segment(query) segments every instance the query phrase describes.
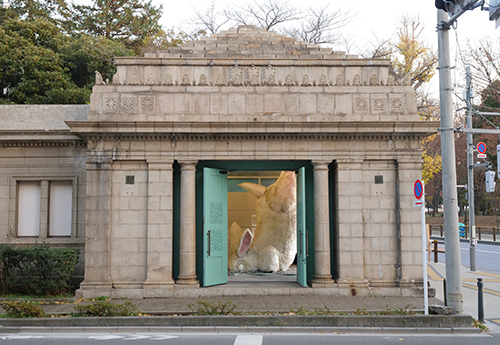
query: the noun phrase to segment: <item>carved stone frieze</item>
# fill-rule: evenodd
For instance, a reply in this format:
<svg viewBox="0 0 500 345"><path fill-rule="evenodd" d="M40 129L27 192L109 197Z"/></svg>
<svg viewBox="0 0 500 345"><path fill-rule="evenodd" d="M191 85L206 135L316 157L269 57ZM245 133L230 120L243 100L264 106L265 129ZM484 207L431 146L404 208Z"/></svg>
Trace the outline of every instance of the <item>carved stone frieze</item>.
<svg viewBox="0 0 500 345"><path fill-rule="evenodd" d="M291 74L288 74L285 79L285 86L292 86L294 85L293 76L292 78Z"/></svg>
<svg viewBox="0 0 500 345"><path fill-rule="evenodd" d="M387 101L386 98L378 97L374 97L376 98L372 98L372 110L376 112L381 112L386 110L386 105Z"/></svg>
<svg viewBox="0 0 500 345"><path fill-rule="evenodd" d="M328 82L326 76L323 74L322 74L319 79L319 84L317 85L322 86L328 86Z"/></svg>
<svg viewBox="0 0 500 345"><path fill-rule="evenodd" d="M134 110L135 110L135 97L122 97L121 100L121 109L129 111Z"/></svg>
<svg viewBox="0 0 500 345"><path fill-rule="evenodd" d="M201 86L207 86L208 84L207 78L205 74L201 74L200 76L198 85Z"/></svg>
<svg viewBox="0 0 500 345"><path fill-rule="evenodd" d="M356 97L354 106L355 110L360 111L367 111L368 109L368 99L365 97Z"/></svg>
<svg viewBox="0 0 500 345"><path fill-rule="evenodd" d="M230 85L237 86L242 86L244 83L243 67L230 67L229 71L230 79ZM219 74L219 76L223 76L221 75ZM225 85L225 81L224 84L222 85Z"/></svg>
<svg viewBox="0 0 500 345"><path fill-rule="evenodd" d="M308 74L305 74L302 79L302 83L301 86L311 86L310 79Z"/></svg>
<svg viewBox="0 0 500 345"><path fill-rule="evenodd" d="M141 96L140 99L140 106L142 111L152 111L154 110L155 100L153 96Z"/></svg>
<svg viewBox="0 0 500 345"><path fill-rule="evenodd" d="M118 109L118 98L117 96L114 96L110 97L104 97L104 103L103 105L104 111L116 111L114 110Z"/></svg>
<svg viewBox="0 0 500 345"><path fill-rule="evenodd" d="M224 77L222 74L218 74L216 79L215 84L217 86L224 86L226 85Z"/></svg>
<svg viewBox="0 0 500 345"><path fill-rule="evenodd" d="M391 111L400 112L404 110L404 102L403 97L391 97L390 101Z"/></svg>
<svg viewBox="0 0 500 345"><path fill-rule="evenodd" d="M258 67L256 67L252 66L247 69L247 78L249 85L254 86L258 86L260 85L261 77L261 69Z"/></svg>
<svg viewBox="0 0 500 345"><path fill-rule="evenodd" d="M379 84L378 78L377 75L373 74L370 78L370 86L378 86Z"/></svg>
<svg viewBox="0 0 500 345"><path fill-rule="evenodd" d="M128 80L128 84L131 85L141 85L141 80L140 82L139 77L137 73L136 72L132 72L129 79Z"/></svg>
<svg viewBox="0 0 500 345"><path fill-rule="evenodd" d="M147 85L155 85L156 83L155 79L152 73L150 73L147 79Z"/></svg>
<svg viewBox="0 0 500 345"><path fill-rule="evenodd" d="M166 74L164 78L163 85L170 86L174 85L173 84L173 79L171 75L172 74Z"/></svg>
<svg viewBox="0 0 500 345"><path fill-rule="evenodd" d="M353 81L352 85L354 86L358 86L362 85L360 76L358 74L354 75L353 80Z"/></svg>
<svg viewBox="0 0 500 345"><path fill-rule="evenodd" d="M191 84L190 79L188 74L184 74L182 79L181 84L183 86L190 86Z"/></svg>
<svg viewBox="0 0 500 345"><path fill-rule="evenodd" d="M265 85L270 86L275 86L277 83L276 78L277 80L277 69L274 67L270 67L270 66L265 69Z"/></svg>
<svg viewBox="0 0 500 345"><path fill-rule="evenodd" d="M342 74L338 74L336 78L336 84L334 85L339 86L344 86L344 78Z"/></svg>
<svg viewBox="0 0 500 345"><path fill-rule="evenodd" d="M117 73L113 75L112 80L112 84L117 85L119 85L121 83L120 79L120 75Z"/></svg>

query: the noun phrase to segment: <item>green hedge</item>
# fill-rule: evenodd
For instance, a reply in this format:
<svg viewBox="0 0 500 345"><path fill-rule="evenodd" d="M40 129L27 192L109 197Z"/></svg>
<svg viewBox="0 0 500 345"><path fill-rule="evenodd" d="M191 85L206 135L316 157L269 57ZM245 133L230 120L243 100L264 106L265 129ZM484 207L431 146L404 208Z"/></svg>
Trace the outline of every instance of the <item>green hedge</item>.
<svg viewBox="0 0 500 345"><path fill-rule="evenodd" d="M43 296L72 293L74 288L71 283L79 256L79 249L69 248L52 248L45 244L27 247L14 247L6 245L0 245L0 293L5 294L32 295Z"/></svg>

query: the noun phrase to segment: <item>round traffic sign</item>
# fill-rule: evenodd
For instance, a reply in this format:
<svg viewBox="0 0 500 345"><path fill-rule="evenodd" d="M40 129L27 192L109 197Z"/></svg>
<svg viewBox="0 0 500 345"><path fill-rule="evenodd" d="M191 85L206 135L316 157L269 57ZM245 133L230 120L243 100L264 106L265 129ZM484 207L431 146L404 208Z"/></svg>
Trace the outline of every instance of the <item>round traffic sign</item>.
<svg viewBox="0 0 500 345"><path fill-rule="evenodd" d="M423 185L421 181L422 180L416 180L414 186L414 194L416 199L421 199L423 194Z"/></svg>
<svg viewBox="0 0 500 345"><path fill-rule="evenodd" d="M479 142L477 145L477 151L481 154L485 154L486 150L486 144L485 146L484 142Z"/></svg>

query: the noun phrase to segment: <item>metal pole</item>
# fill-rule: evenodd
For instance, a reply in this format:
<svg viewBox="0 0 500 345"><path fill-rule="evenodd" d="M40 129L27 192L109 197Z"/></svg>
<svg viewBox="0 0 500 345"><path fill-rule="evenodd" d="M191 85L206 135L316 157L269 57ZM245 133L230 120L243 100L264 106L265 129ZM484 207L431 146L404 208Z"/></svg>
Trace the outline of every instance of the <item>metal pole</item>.
<svg viewBox="0 0 500 345"><path fill-rule="evenodd" d="M475 249L476 239L475 216L474 193L474 150L473 133L468 131L467 136L467 153L468 175L468 203L469 207L468 211L469 217L469 231L470 235L469 240L470 267L470 271L476 271L476 254ZM466 66L466 89L467 117L467 129L473 129L472 118L471 86L471 79L470 66Z"/></svg>
<svg viewBox="0 0 500 345"><path fill-rule="evenodd" d="M478 294L478 320L483 323L484 323L484 309L483 290L483 283L482 278L477 278Z"/></svg>
<svg viewBox="0 0 500 345"><path fill-rule="evenodd" d="M456 174L455 152L453 122L451 78L449 31L449 27L441 24L448 19L448 15L442 10L438 10L438 31L439 65L440 103L441 125L442 130L441 135L442 167L444 221L446 264L447 296L449 306L452 307L455 313L463 313L463 297L462 292L460 250L458 222Z"/></svg>
<svg viewBox="0 0 500 345"><path fill-rule="evenodd" d="M428 290L427 267L426 250L427 244L426 246L427 238L427 229L425 219L425 186L422 182L422 189L423 187L422 196L423 203L421 207L421 211L422 233L422 243L423 261L424 295L424 315L428 315L429 311L428 294Z"/></svg>

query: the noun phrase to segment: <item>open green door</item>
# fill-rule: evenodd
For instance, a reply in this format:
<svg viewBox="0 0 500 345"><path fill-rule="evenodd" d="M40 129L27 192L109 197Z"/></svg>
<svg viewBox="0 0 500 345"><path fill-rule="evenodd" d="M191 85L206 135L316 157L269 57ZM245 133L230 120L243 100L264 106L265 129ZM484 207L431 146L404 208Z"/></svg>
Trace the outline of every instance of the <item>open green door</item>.
<svg viewBox="0 0 500 345"><path fill-rule="evenodd" d="M305 287L307 286L307 254L306 247L307 242L306 235L307 237L306 225L306 213L305 190L305 168L303 167L299 169L297 176L297 282L301 285Z"/></svg>
<svg viewBox="0 0 500 345"><path fill-rule="evenodd" d="M218 169L204 168L203 171L203 269L203 286L209 286L228 283L228 270L227 265L228 229L227 224L228 220L227 207L227 173Z"/></svg>

